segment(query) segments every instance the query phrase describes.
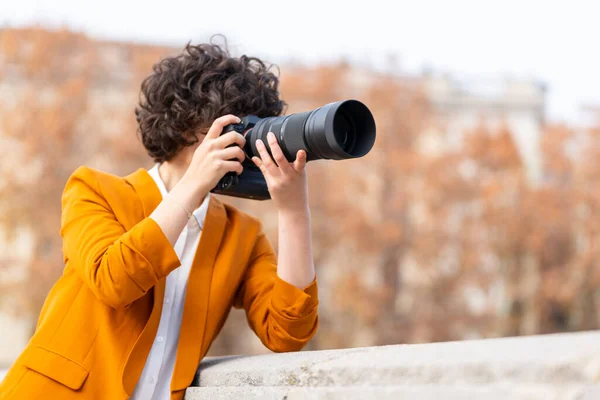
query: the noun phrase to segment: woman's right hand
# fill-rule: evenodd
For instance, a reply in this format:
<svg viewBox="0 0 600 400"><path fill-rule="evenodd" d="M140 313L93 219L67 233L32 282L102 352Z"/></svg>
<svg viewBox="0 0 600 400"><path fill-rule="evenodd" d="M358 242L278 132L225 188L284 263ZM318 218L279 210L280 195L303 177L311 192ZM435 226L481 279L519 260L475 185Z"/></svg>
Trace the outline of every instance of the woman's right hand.
<svg viewBox="0 0 600 400"><path fill-rule="evenodd" d="M245 154L242 149L245 144L245 138L239 133L234 131L221 135L224 127L230 124L235 124L241 122L238 117L231 115L226 115L215 120L201 143L194 152L189 166L183 177L173 188L169 194L157 207L150 216L159 226L171 244L174 245L188 220L189 214L199 206L209 191L213 189L224 175L229 172L241 173Z"/></svg>
<svg viewBox="0 0 600 400"><path fill-rule="evenodd" d="M235 131L232 131L222 135L221 134L225 126L241 122L239 118L233 115L227 115L219 118L214 121L202 142L195 151L190 164L182 180L186 186L195 188L200 202L208 192L213 189L224 175L229 172L235 172L241 175L243 168L241 164L245 158L245 154L243 150L246 140L243 135Z"/></svg>

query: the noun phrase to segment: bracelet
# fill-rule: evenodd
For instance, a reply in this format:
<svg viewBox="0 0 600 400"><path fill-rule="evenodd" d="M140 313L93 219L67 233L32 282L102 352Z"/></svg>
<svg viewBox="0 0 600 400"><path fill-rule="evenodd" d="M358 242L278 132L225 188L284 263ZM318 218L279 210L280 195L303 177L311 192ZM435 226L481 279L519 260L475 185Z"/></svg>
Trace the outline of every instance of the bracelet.
<svg viewBox="0 0 600 400"><path fill-rule="evenodd" d="M167 195L168 199L169 198L178 205L182 208L187 215L188 219L190 219L191 218L193 214L188 211L177 199L169 193Z"/></svg>

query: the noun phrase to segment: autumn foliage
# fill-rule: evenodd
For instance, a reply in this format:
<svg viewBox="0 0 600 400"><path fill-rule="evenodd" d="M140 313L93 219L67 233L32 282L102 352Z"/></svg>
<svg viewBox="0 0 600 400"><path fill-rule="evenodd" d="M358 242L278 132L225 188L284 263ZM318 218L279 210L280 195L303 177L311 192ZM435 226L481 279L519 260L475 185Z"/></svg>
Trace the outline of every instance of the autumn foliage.
<svg viewBox="0 0 600 400"><path fill-rule="evenodd" d="M539 184L531 185L508 128L490 129L485 123L465 133L461 148L445 148L445 128L437 119L417 81L402 76L370 71L342 63L315 67L282 64L282 95L290 105L288 112L304 111L341 99L358 98L374 111L379 133L374 150L363 159L342 162L318 161L308 165L316 267L320 285L320 330L310 346L314 349L434 341L594 329L600 325L600 272L598 246L600 231L600 127L576 130L567 126L547 126L542 133L543 178ZM0 222L6 234L0 252L0 309L35 318L46 294L63 269L60 235L60 196L66 180L77 166L84 164L122 175L151 164L137 138L133 110L141 81L160 57L175 53L177 49L93 41L86 36L66 31L20 30L3 29L0 34ZM243 313L234 312L212 350L213 354L264 351L245 324ZM269 203L224 199L260 217L272 241L276 245L276 217ZM423 151L424 132L433 132L441 151ZM26 235L29 246L19 259L9 247ZM8 279L15 268L21 271L18 279Z"/></svg>

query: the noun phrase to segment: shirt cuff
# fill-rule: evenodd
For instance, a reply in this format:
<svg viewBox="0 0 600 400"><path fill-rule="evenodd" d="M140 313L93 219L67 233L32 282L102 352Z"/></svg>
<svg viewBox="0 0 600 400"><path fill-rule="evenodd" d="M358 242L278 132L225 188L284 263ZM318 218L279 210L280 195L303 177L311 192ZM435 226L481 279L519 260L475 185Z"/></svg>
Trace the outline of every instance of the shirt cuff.
<svg viewBox="0 0 600 400"><path fill-rule="evenodd" d="M130 247L144 257L153 270L153 276L148 276L148 282L143 282L141 286L153 286L159 280L168 275L171 271L180 266L180 261L173 247L156 221L148 217L142 221L126 234L128 236L127 240L123 241L126 246ZM138 265L135 269L129 271L130 275L135 279L141 279L145 281Z"/></svg>
<svg viewBox="0 0 600 400"><path fill-rule="evenodd" d="M311 284L302 290L291 284L276 276L273 289L271 302L274 309L281 314L289 318L301 318L307 316L315 309L318 304L318 289L316 277Z"/></svg>

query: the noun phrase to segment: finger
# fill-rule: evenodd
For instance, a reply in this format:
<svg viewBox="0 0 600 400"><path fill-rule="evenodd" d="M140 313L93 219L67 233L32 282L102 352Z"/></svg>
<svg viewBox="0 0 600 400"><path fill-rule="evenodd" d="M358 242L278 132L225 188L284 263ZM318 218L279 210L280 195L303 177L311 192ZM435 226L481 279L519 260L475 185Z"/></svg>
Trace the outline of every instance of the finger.
<svg viewBox="0 0 600 400"><path fill-rule="evenodd" d="M228 147L222 150L219 150L217 153L218 158L222 160L229 160L236 159L240 161L238 162L244 162L246 157L245 153L244 152L240 147L236 146L231 146L233 147Z"/></svg>
<svg viewBox="0 0 600 400"><path fill-rule="evenodd" d="M275 136L272 132L267 133L267 137L271 151L274 160L277 164L282 172L286 174L293 172L292 167L289 162L286 158Z"/></svg>
<svg viewBox="0 0 600 400"><path fill-rule="evenodd" d="M277 166L272 159L268 152L264 143L260 139L256 141L256 147L259 153L261 161L264 166L266 172L272 176L276 176L279 174L279 170Z"/></svg>
<svg viewBox="0 0 600 400"><path fill-rule="evenodd" d="M229 114L215 119L211 126L206 135L207 138L214 139L220 136L225 126L232 124L236 124L241 122L240 118L236 116Z"/></svg>
<svg viewBox="0 0 600 400"><path fill-rule="evenodd" d="M236 172L238 175L242 173L243 169L243 167L241 163L237 161L222 161L221 164L221 170L224 174L228 172Z"/></svg>
<svg viewBox="0 0 600 400"><path fill-rule="evenodd" d="M303 171L305 167L307 160L307 155L305 151L303 150L299 150L296 155L296 159L293 164L293 167L295 171L299 173Z"/></svg>
<svg viewBox="0 0 600 400"><path fill-rule="evenodd" d="M221 136L213 141L214 145L218 148L225 148L233 144L243 148L245 145L246 141L245 137L236 131L232 131L225 134Z"/></svg>
<svg viewBox="0 0 600 400"><path fill-rule="evenodd" d="M264 176L265 174L266 176L266 170L263 163L259 157L254 156L252 159L253 163L260 169Z"/></svg>

